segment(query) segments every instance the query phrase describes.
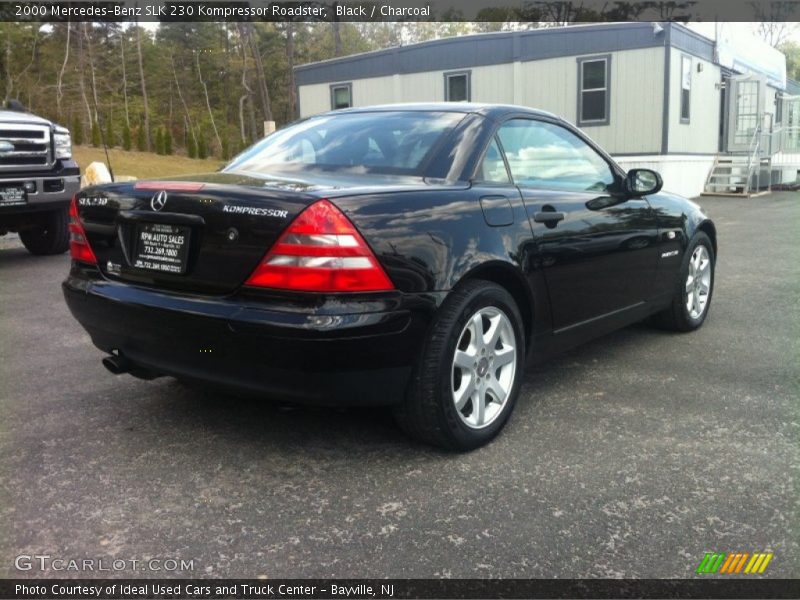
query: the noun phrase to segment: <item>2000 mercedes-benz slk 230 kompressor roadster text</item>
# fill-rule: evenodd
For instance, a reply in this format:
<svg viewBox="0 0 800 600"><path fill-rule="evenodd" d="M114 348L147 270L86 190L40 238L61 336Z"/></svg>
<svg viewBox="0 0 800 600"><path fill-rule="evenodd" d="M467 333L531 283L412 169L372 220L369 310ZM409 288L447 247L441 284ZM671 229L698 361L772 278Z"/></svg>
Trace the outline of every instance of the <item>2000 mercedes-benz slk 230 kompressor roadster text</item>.
<svg viewBox="0 0 800 600"><path fill-rule="evenodd" d="M525 364L650 316L672 330L691 331L704 323L711 301L717 245L715 226L694 202L662 192L659 174L641 168L624 173L612 159L577 129L553 115L521 107L447 103L387 106L342 110L306 119L276 132L241 154L220 172L176 180L110 184L85 189L73 199L70 221L72 268L62 287L71 311L103 352L108 370L148 378L165 375L251 392L272 398L318 404L392 405L399 423L412 435L443 447L466 450L488 442L506 423L518 396Z"/></svg>

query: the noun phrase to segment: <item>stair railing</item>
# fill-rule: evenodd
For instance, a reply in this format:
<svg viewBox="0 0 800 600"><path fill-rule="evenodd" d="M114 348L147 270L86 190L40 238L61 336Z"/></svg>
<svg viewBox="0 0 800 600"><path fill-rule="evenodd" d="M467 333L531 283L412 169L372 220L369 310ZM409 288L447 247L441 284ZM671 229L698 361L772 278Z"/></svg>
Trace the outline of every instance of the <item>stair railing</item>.
<svg viewBox="0 0 800 600"><path fill-rule="evenodd" d="M748 195L753 189L751 185L754 172L756 181L755 192L760 189L760 184L761 162L760 158L761 140L761 126L759 123L755 129L749 145L748 153L747 176L746 183Z"/></svg>

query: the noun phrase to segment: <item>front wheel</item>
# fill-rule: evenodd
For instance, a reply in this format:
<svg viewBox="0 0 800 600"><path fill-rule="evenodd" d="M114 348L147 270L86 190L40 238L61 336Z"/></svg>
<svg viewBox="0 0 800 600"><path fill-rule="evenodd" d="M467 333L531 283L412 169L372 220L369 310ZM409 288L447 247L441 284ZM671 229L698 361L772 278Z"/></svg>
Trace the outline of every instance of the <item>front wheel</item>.
<svg viewBox="0 0 800 600"><path fill-rule="evenodd" d="M471 450L487 443L503 428L511 413L519 393L525 354L525 339L519 310L512 296L502 287L488 281L474 280L465 283L451 293L437 314L404 403L396 408L395 415L401 427L413 436L432 444L451 450Z"/></svg>
<svg viewBox="0 0 800 600"><path fill-rule="evenodd" d="M61 254L69 250L68 209L59 209L38 216L38 223L32 228L24 229L19 232L20 239L27 250L34 255L50 255Z"/></svg>
<svg viewBox="0 0 800 600"><path fill-rule="evenodd" d="M712 242L705 233L699 232L692 239L686 251L679 278L670 307L656 315L657 322L663 327L674 331L687 332L699 328L706 319L710 307L714 283L715 256Z"/></svg>

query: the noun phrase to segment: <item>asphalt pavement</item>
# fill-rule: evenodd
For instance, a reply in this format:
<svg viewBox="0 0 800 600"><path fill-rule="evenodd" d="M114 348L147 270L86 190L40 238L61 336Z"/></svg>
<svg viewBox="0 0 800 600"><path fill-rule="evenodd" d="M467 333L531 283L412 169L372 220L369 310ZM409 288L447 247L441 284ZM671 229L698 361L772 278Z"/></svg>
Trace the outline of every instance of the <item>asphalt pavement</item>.
<svg viewBox="0 0 800 600"><path fill-rule="evenodd" d="M774 552L765 577L800 577L798 477L800 421L800 193L783 193L754 199L701 199L718 225L720 244L716 288L709 318L700 332L674 335L639 325L614 333L528 371L517 409L505 431L489 446L468 454L443 453L405 438L385 410L285 409L270 403L185 387L168 378L145 382L127 376L113 377L101 365L99 352L67 310L59 287L69 267L69 256L32 257L16 243L0 244L0 577L193 575L203 577L691 577L706 551ZM191 561L191 567L169 571L74 572L19 568L21 555L67 559Z"/></svg>

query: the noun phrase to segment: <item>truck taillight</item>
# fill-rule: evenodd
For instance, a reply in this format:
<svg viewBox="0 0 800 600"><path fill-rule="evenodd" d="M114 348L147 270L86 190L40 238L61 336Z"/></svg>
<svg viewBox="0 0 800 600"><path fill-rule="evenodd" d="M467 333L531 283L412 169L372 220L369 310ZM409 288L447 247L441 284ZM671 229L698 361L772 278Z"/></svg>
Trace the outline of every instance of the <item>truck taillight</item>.
<svg viewBox="0 0 800 600"><path fill-rule="evenodd" d="M394 286L362 237L343 213L328 200L320 200L305 209L287 228L248 279L244 285L278 289L315 292L364 292L393 290Z"/></svg>
<svg viewBox="0 0 800 600"><path fill-rule="evenodd" d="M97 264L97 260L88 242L85 231L81 222L77 206L77 195L72 198L69 210L70 255L75 260L87 263Z"/></svg>

